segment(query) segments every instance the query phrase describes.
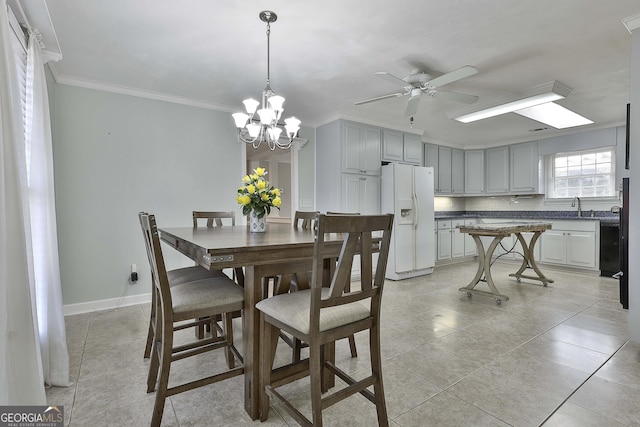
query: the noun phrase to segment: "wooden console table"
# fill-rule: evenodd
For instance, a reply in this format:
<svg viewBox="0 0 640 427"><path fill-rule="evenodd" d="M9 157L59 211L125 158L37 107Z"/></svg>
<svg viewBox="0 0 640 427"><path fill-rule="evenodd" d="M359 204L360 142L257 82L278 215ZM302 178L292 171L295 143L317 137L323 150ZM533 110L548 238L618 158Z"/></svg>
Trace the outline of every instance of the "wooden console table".
<svg viewBox="0 0 640 427"><path fill-rule="evenodd" d="M494 297L498 305L503 301L508 301L509 297L500 293L494 284L491 274L491 261L494 251L504 237L515 234L523 249L523 261L517 272L509 275L516 278L519 283L522 278L541 281L544 286L554 281L545 276L540 270L535 261L533 251L536 243L541 234L553 226L549 223L531 223L510 222L506 223L464 225L458 226L461 233L466 233L472 236L476 244L478 253L478 269L476 274L469 284L459 290L466 293L469 298L476 294ZM485 251L482 241L481 236L493 237L493 240ZM475 289L476 285L484 280L489 287L489 291ZM533 232L529 245L521 234L525 232ZM529 268L533 270L536 275L522 274Z"/></svg>

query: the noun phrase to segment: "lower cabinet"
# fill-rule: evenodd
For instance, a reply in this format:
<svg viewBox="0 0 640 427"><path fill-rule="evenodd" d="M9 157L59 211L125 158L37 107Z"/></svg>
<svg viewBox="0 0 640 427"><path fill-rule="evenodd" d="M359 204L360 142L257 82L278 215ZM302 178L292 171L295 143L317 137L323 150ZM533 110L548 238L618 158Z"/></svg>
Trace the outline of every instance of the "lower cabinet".
<svg viewBox="0 0 640 427"><path fill-rule="evenodd" d="M598 268L597 262L598 246L597 221L554 221L552 229L545 232L541 235L540 242L540 261L543 262L569 266L593 269Z"/></svg>
<svg viewBox="0 0 640 427"><path fill-rule="evenodd" d="M437 261L444 261L458 259L468 256L474 256L476 253L476 245L472 238L467 234L461 233L457 227L465 225L475 224L476 220L436 220Z"/></svg>

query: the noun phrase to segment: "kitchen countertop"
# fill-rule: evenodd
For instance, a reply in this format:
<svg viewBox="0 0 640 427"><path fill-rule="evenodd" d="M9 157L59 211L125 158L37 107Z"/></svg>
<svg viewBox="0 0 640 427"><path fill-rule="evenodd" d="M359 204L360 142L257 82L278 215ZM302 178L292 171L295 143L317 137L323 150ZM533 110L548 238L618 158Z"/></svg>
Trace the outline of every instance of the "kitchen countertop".
<svg viewBox="0 0 640 427"><path fill-rule="evenodd" d="M479 219L494 218L524 220L592 220L604 222L620 222L619 214L615 214L608 211L594 211L594 217L590 217L590 211L583 211L583 217L578 217L576 211L435 211L435 220L458 219Z"/></svg>

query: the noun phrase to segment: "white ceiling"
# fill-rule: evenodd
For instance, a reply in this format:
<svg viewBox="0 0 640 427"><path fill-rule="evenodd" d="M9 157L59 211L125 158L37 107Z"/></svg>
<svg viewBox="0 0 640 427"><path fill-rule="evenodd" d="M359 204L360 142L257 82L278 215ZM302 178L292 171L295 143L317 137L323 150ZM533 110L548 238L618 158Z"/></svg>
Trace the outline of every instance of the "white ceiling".
<svg viewBox="0 0 640 427"><path fill-rule="evenodd" d="M151 97L229 111L239 111L246 97L258 98L266 83L266 26L258 17L259 11L268 9L278 13L278 21L271 25L271 69L272 89L286 98L285 116L296 115L305 125L314 127L340 117L423 134L423 140L461 147L484 147L624 124L629 82L630 34L620 20L640 12L640 0L351 0L297 1L129 0L90 1L84 0L46 0L63 58L51 66L56 82ZM436 76L469 64L477 68L479 73L442 88L479 96L481 101L512 94L555 79L574 90L566 99L556 102L596 122L590 126L559 131L530 132L542 124L513 113L465 125L450 119L446 115L462 105L438 98L423 97L412 129L404 113L407 97L394 98L355 107L354 102L398 91L397 87L373 74L382 70L404 78L418 64L423 64Z"/></svg>

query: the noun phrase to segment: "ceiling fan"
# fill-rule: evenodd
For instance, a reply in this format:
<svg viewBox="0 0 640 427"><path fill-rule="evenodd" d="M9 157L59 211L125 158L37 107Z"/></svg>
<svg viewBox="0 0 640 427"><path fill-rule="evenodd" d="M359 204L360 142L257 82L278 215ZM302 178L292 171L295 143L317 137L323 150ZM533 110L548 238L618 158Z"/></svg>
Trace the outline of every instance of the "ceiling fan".
<svg viewBox="0 0 640 427"><path fill-rule="evenodd" d="M446 98L459 102L470 104L478 100L477 96L455 92L439 90L437 88L477 73L477 69L471 66L466 66L434 78L429 74L419 69L416 69L403 79L386 72L376 72L375 75L402 87L403 91L356 102L355 106L394 97L409 96L408 104L405 112L405 116L413 116L417 111L421 96L425 94L429 96Z"/></svg>

